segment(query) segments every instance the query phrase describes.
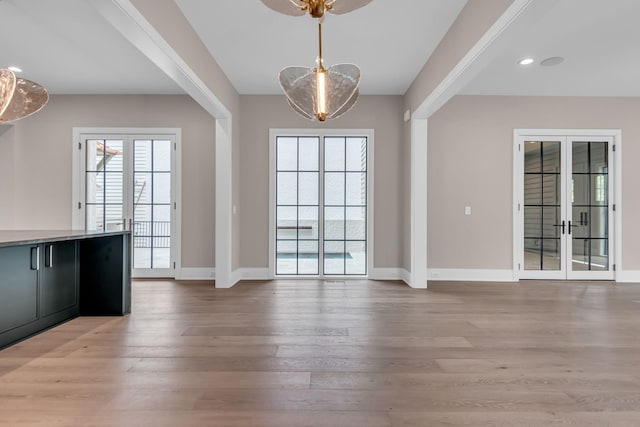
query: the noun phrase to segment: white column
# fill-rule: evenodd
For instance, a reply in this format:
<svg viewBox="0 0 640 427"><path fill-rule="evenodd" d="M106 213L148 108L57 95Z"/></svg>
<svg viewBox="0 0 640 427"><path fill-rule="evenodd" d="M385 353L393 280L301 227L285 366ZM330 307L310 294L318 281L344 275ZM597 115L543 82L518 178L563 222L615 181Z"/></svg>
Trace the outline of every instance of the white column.
<svg viewBox="0 0 640 427"><path fill-rule="evenodd" d="M428 119L412 118L411 123L411 279L409 285L414 288L427 288L427 139Z"/></svg>
<svg viewBox="0 0 640 427"><path fill-rule="evenodd" d="M215 164L216 171L215 194L215 211L216 215L215 222L215 269L216 273L215 282L216 288L228 288L234 285L232 277L232 160L231 119L216 119L216 146L215 151L216 155Z"/></svg>

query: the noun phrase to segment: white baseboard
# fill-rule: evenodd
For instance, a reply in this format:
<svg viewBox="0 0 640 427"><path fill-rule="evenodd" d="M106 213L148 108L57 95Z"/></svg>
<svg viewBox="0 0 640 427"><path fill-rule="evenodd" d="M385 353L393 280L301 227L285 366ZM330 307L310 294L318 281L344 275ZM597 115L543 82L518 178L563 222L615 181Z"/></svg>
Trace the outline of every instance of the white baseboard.
<svg viewBox="0 0 640 427"><path fill-rule="evenodd" d="M176 280L215 280L215 268L181 268L176 270Z"/></svg>
<svg viewBox="0 0 640 427"><path fill-rule="evenodd" d="M228 287L230 288L234 286L236 284L242 279L242 269L239 268L231 272L230 279L230 283Z"/></svg>
<svg viewBox="0 0 640 427"><path fill-rule="evenodd" d="M428 269L427 278L432 281L482 281L505 282L515 282L512 270L459 269ZM371 280L401 280L410 285L411 274L406 269L398 268L373 268L369 276ZM176 280L215 280L215 268L181 268L176 271ZM234 284L241 280L270 280L269 268L239 268L232 273L232 283ZM616 283L640 283L640 270L624 270L616 272Z"/></svg>
<svg viewBox="0 0 640 427"><path fill-rule="evenodd" d="M268 268L240 268L240 280L271 280L270 274Z"/></svg>
<svg viewBox="0 0 640 427"><path fill-rule="evenodd" d="M410 273L406 269L400 268L372 268L369 274L369 279L374 280L400 280L406 283L406 284L410 284Z"/></svg>
<svg viewBox="0 0 640 427"><path fill-rule="evenodd" d="M500 282L517 282L514 278L514 272L511 270L499 270L477 269L428 269L427 276L428 280L437 281L477 281Z"/></svg>
<svg viewBox="0 0 640 427"><path fill-rule="evenodd" d="M401 276L400 280L404 281L406 284L410 285L411 281L411 274L408 270L404 269L400 269L401 275Z"/></svg>
<svg viewBox="0 0 640 427"><path fill-rule="evenodd" d="M625 270L616 272L616 282L623 283L640 283L640 271L636 270Z"/></svg>
<svg viewBox="0 0 640 427"><path fill-rule="evenodd" d="M368 277L373 280L401 280L402 273L400 268L371 268Z"/></svg>

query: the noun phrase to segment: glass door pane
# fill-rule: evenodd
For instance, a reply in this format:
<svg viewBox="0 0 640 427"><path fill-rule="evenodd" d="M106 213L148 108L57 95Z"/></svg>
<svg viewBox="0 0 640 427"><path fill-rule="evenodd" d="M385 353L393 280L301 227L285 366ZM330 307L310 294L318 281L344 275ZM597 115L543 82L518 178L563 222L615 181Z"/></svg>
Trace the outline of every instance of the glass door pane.
<svg viewBox="0 0 640 427"><path fill-rule="evenodd" d="M173 224L175 214L174 195L174 157L177 147L175 137L169 134L164 136L111 134L87 134L82 135L83 160L81 173L83 177L82 189L84 201L79 207L84 207L84 222L86 230L112 231L126 230L131 232L132 270L134 277L174 277L174 249L172 245L176 228Z"/></svg>
<svg viewBox="0 0 640 427"><path fill-rule="evenodd" d="M319 137L276 137L276 275L318 275L320 258L319 245L320 174Z"/></svg>
<svg viewBox="0 0 640 427"><path fill-rule="evenodd" d="M522 251L522 278L537 279L609 280L614 278L614 268L612 236L613 204L611 197L613 138L604 136L582 137L541 136L521 139L517 148L523 147L523 168Z"/></svg>
<svg viewBox="0 0 640 427"><path fill-rule="evenodd" d="M124 216L124 141L113 139L86 139L85 144L86 151L85 190L85 222L87 230L111 231L124 229Z"/></svg>
<svg viewBox="0 0 640 427"><path fill-rule="evenodd" d="M562 240L563 231L562 200L561 141L525 141L524 146L524 270L543 271L543 270L558 271L563 270L562 261Z"/></svg>
<svg viewBox="0 0 640 427"><path fill-rule="evenodd" d="M368 180L368 138L360 136L313 136L309 137L287 136L276 136L275 141L275 172L275 225L275 275L344 276L359 276L367 274Z"/></svg>
<svg viewBox="0 0 640 427"><path fill-rule="evenodd" d="M172 179L171 161L172 151L172 141L163 139L133 139L133 269L171 269L171 243Z"/></svg>
<svg viewBox="0 0 640 427"><path fill-rule="evenodd" d="M571 271L609 271L609 265L609 168L609 142L579 141L572 141L571 147L572 153L572 186L571 203L572 217L571 238L572 254Z"/></svg>
<svg viewBox="0 0 640 427"><path fill-rule="evenodd" d="M323 223L324 235L324 263L323 270L325 275L367 275L367 137L325 137L324 142L324 219Z"/></svg>

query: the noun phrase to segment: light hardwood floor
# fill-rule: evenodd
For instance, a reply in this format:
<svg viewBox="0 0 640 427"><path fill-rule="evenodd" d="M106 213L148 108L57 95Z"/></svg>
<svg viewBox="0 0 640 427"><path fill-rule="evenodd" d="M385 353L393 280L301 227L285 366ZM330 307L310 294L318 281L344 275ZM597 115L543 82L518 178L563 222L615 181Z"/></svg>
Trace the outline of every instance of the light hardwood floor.
<svg viewBox="0 0 640 427"><path fill-rule="evenodd" d="M133 314L118 318L79 318L0 352L0 426L181 426L438 426L443 425L490 426L640 426L640 285L616 285L604 283L523 282L517 284L431 283L428 291L411 289L400 283L363 281L328 283L314 281L244 282L229 290L213 289L211 284L164 281L135 281L133 288Z"/></svg>

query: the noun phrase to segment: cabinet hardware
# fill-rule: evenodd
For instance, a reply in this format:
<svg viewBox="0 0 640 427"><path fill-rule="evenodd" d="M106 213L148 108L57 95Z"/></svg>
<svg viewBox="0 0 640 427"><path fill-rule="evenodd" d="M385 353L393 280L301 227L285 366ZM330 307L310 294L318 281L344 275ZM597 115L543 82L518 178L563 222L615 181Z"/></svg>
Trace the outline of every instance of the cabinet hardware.
<svg viewBox="0 0 640 427"><path fill-rule="evenodd" d="M53 267L53 245L49 244L45 246L45 268L49 268Z"/></svg>
<svg viewBox="0 0 640 427"><path fill-rule="evenodd" d="M36 246L31 248L31 267L30 265L31 270L39 270L39 259L40 251L39 246Z"/></svg>

